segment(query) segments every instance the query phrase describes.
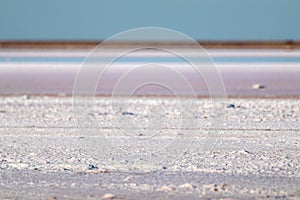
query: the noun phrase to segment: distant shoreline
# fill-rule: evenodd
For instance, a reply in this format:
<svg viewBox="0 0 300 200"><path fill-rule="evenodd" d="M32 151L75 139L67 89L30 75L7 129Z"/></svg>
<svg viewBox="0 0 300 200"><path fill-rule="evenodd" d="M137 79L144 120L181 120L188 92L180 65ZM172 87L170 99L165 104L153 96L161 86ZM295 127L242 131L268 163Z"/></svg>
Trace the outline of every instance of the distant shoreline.
<svg viewBox="0 0 300 200"><path fill-rule="evenodd" d="M204 48L213 49L300 49L300 41L295 41L289 40L287 41L198 41ZM0 48L3 49L91 49L97 46L102 41L0 41ZM179 48L177 47L186 48L193 48L193 45L185 42L117 42L115 43L105 44L106 47L111 48L119 48L131 46L142 46L146 45L157 46L165 46L171 48Z"/></svg>

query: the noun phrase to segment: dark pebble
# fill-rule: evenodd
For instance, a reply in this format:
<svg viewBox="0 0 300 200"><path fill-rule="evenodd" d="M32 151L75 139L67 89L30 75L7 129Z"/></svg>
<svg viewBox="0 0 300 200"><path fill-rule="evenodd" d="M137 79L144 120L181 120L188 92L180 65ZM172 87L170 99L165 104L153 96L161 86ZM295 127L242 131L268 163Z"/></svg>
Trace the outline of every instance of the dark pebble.
<svg viewBox="0 0 300 200"><path fill-rule="evenodd" d="M122 115L135 115L131 112L130 112L124 111L126 112L122 112Z"/></svg>
<svg viewBox="0 0 300 200"><path fill-rule="evenodd" d="M244 153L245 152L249 154L252 152L249 151L244 149Z"/></svg>
<svg viewBox="0 0 300 200"><path fill-rule="evenodd" d="M98 169L98 167L94 165L89 164L88 168L89 170L93 170Z"/></svg>
<svg viewBox="0 0 300 200"><path fill-rule="evenodd" d="M164 166L161 168L165 170L168 168Z"/></svg>
<svg viewBox="0 0 300 200"><path fill-rule="evenodd" d="M235 104L229 104L228 103L227 108L235 108Z"/></svg>

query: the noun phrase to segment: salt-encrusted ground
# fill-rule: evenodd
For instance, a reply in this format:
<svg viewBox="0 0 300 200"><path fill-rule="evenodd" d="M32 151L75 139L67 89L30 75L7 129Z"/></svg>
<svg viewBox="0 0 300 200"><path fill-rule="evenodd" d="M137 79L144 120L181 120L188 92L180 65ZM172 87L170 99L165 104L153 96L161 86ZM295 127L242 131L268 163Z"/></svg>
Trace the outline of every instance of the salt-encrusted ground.
<svg viewBox="0 0 300 200"><path fill-rule="evenodd" d="M195 199L199 198L210 199L218 198L239 199L255 199L259 198L274 199L300 199L300 193L300 108L299 99L228 99L224 102L211 103L210 99L182 99L180 107L173 98L140 98L128 101L124 98L114 98L113 110L110 109L110 98L97 97L95 107L85 109L84 113L76 113L81 110L82 103L75 104L74 114L71 97L42 97L16 96L16 97L0 97L0 199L98 199L109 193L106 198L125 199Z"/></svg>

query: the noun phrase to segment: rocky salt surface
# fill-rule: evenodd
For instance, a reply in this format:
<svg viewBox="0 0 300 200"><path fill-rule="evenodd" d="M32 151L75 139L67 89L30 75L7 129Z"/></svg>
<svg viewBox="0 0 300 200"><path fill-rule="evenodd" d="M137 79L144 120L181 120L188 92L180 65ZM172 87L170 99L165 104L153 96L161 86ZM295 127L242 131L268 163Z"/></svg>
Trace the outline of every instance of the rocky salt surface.
<svg viewBox="0 0 300 200"><path fill-rule="evenodd" d="M192 99L184 99L181 103L181 111L173 98L139 98L128 106L128 101L123 98L115 99L114 110L109 109L111 99L97 97L94 109L85 116L87 121L97 122L80 129L76 127L76 112L74 117L71 97L16 97L0 97L0 199L144 199L220 199L300 199L300 193L300 103L299 99L228 99L224 102L218 102L216 111L209 99L198 99L195 107L188 108ZM158 124L165 119L165 123L153 127L160 130L154 137L147 124L151 121ZM180 115L195 123L191 124L187 123L180 124ZM149 157L140 157L147 154L137 152L145 149L150 151ZM144 111L150 108L154 108L152 113ZM141 142L134 148L135 141ZM131 121L134 126L127 127ZM120 133L120 127L126 131ZM137 162L136 157L143 160Z"/></svg>

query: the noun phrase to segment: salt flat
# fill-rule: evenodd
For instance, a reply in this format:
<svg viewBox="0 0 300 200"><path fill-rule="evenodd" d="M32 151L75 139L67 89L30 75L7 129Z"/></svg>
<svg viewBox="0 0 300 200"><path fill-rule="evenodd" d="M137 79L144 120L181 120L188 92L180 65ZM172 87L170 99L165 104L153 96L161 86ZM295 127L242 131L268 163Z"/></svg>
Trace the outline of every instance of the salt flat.
<svg viewBox="0 0 300 200"><path fill-rule="evenodd" d="M227 99L212 106L210 99L182 99L180 108L173 98L153 97L139 97L128 105L126 98L116 98L113 109L110 108L111 99L107 97L96 97L93 109L83 116L73 110L71 97L6 96L0 98L0 199L98 199L107 193L112 193L115 199L196 199L200 198L207 199L221 198L236 199L300 199L300 164L300 108L299 99ZM93 123L79 123L77 119ZM193 107L189 107L191 101L195 103ZM75 106L85 106L79 103ZM214 110L215 105L218 111Z"/></svg>

